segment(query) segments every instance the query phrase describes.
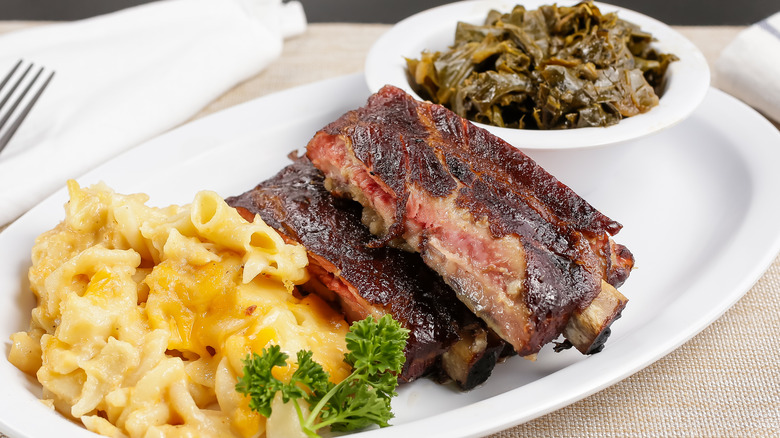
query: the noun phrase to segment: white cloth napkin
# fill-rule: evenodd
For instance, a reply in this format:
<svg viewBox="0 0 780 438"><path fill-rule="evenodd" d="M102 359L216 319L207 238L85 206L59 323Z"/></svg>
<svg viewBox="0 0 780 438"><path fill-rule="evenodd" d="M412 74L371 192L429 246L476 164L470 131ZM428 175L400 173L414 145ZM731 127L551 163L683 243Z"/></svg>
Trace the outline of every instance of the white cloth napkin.
<svg viewBox="0 0 780 438"><path fill-rule="evenodd" d="M780 123L780 11L743 31L725 48L715 63L715 69L717 76L717 86L755 108Z"/></svg>
<svg viewBox="0 0 780 438"><path fill-rule="evenodd" d="M8 223L64 184L67 178L76 177L112 157L183 122L236 84L258 73L280 55L284 37L303 32L307 26L301 3L276 0L163 0L84 20L40 26L0 36L0 78L21 58L56 71L54 78L11 142L0 155L0 225Z"/></svg>

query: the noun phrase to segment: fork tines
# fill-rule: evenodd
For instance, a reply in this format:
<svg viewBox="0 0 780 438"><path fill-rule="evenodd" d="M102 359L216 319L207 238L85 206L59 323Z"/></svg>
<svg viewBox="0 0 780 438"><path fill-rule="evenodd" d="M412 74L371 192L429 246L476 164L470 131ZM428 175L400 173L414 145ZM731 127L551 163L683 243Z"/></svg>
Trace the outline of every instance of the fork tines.
<svg viewBox="0 0 780 438"><path fill-rule="evenodd" d="M44 67L40 67L32 78L28 79L28 75L33 68L33 64L29 64L21 73L17 74L24 61L20 59L0 83L0 152L3 150L26 117L54 75L53 70L42 83L38 80L44 71ZM12 119L11 124L4 130L6 123ZM17 108L24 102L23 106L17 112ZM10 106L6 109L6 103L11 102ZM30 92L36 87L35 92Z"/></svg>

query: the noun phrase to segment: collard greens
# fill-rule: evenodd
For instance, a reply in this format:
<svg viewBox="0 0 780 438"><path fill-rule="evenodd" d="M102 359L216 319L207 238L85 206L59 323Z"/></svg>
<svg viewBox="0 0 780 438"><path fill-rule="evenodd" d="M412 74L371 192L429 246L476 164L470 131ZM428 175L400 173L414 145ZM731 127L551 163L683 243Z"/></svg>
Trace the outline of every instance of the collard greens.
<svg viewBox="0 0 780 438"><path fill-rule="evenodd" d="M457 26L454 45L446 52L423 52L420 59L407 59L407 75L414 89L421 97L443 105L469 120L502 127L533 129L559 129L613 125L623 118L646 112L657 105L668 65L677 59L674 55L659 53L650 47L653 37L632 23L619 19L615 13L604 14L591 2L584 2L571 7L543 6L535 10L527 10L519 4L509 13L490 12L482 26L460 22Z"/></svg>

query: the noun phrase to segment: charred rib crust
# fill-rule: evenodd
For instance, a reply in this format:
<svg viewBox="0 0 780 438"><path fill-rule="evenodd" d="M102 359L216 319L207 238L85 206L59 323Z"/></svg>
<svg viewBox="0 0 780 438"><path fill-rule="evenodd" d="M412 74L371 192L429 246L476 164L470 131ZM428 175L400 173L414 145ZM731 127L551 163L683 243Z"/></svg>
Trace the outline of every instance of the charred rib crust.
<svg viewBox="0 0 780 438"><path fill-rule="evenodd" d="M420 191L433 198L454 198L455 206L469 212L475 222L486 220L491 234L496 239L509 235L518 236L527 254L531 254L525 277L525 303L532 312L528 329L535 339L517 352L521 354L530 354L537 351L543 343L555 336L566 323L573 308L585 309L599 292L601 278L618 285L624 281L633 265L633 257L620 246L611 247L609 236L620 231L620 224L608 218L514 147L438 105L417 102L397 88L387 86L369 98L368 106L348 113L319 132L309 145L310 157L314 147L335 137L359 160L376 180L387 186L394 201L394 218L384 244L406 233L407 201L412 191Z"/></svg>

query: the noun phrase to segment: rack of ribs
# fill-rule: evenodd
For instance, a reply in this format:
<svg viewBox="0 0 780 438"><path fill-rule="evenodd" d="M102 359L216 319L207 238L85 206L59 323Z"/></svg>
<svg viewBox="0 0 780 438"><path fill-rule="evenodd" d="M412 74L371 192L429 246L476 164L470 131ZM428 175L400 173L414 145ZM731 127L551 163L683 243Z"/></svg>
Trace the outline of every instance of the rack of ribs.
<svg viewBox="0 0 780 438"><path fill-rule="evenodd" d="M361 223L361 206L351 201L335 198L324 188L322 173L311 165L308 159L292 157L294 162L274 176L241 195L228 198L227 203L237 209L242 216L251 221L257 214L269 225L275 228L286 240L302 244L308 251L311 280L303 286L307 292L316 293L339 305L349 320L360 320L370 315L378 318L387 313L410 330L410 334L405 353L407 359L399 379L407 382L427 374L452 379L464 389L471 389L487 379L496 363L509 348L460 302L449 287L414 254L387 247L369 247L373 237Z"/></svg>
<svg viewBox="0 0 780 438"><path fill-rule="evenodd" d="M415 252L454 289L459 299L522 356L533 356L542 346L562 335L582 353L599 352L610 332L610 324L619 317L628 300L617 289L627 278L635 262L630 251L610 238L623 226L604 215L519 150L441 106L417 101L400 89L388 85L369 98L366 106L349 112L316 133L307 146L307 156L326 176L325 186L335 195L352 198L364 206L363 219L375 237L371 244L377 248L388 245Z"/></svg>

